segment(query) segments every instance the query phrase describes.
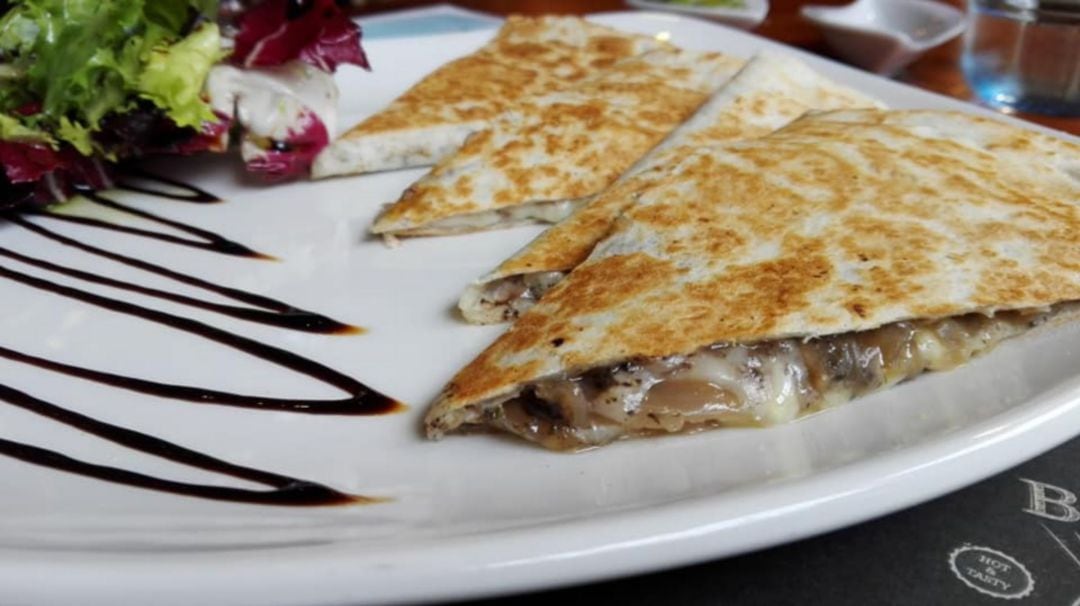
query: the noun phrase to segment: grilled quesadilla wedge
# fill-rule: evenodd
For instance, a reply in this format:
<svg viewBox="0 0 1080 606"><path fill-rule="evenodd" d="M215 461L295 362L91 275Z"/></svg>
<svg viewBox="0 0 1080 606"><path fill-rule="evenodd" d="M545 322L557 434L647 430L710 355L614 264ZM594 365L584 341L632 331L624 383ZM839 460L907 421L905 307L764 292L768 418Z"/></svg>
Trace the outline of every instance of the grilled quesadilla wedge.
<svg viewBox="0 0 1080 606"><path fill-rule="evenodd" d="M801 61L789 56L764 54L754 58L687 120L608 189L587 201L570 216L547 230L491 272L467 287L459 302L459 308L467 321L480 324L498 323L514 319L533 304L568 272L586 258L596 243L606 235L618 214L635 200L639 193L662 179L678 161L702 146L761 136L772 132L811 109L820 110L881 107L880 103L862 94L824 78Z"/></svg>
<svg viewBox="0 0 1080 606"><path fill-rule="evenodd" d="M563 89L621 60L666 45L651 37L629 34L572 17L551 16L534 18L511 16L490 43L474 53L446 64L427 76L381 111L368 118L343 135L319 155L313 168L314 177L367 172L431 165L458 148L469 134L483 129L497 116L520 100Z"/></svg>
<svg viewBox="0 0 1080 606"><path fill-rule="evenodd" d="M437 164L430 173L415 183L375 221L373 232L397 236L440 235L503 227L533 221L555 222L565 217L584 198L603 190L696 110L700 104L735 73L743 62L719 54L660 48L623 61L565 91L522 102L500 116L490 128L471 136L460 150Z"/></svg>
<svg viewBox="0 0 1080 606"><path fill-rule="evenodd" d="M429 437L469 427L498 428L556 450L597 446L619 438L728 425L768 425L845 401L927 371L951 368L1036 325L1075 313L1080 294L1080 145L959 112L847 110L807 116L768 137L702 149L684 160L668 179L643 193L589 257L451 381L425 417Z"/></svg>

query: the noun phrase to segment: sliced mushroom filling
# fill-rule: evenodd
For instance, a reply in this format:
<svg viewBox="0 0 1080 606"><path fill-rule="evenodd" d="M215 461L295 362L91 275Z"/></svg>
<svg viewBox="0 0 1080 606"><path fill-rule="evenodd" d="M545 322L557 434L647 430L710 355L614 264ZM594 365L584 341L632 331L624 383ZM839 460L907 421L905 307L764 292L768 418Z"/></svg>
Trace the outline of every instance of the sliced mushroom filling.
<svg viewBox="0 0 1080 606"><path fill-rule="evenodd" d="M1045 309L1001 312L991 316L976 313L936 320L901 321L873 329L805 340L794 338L750 344L715 344L691 354L650 359L636 359L570 376L557 376L529 384L513 395L479 405L469 410L467 423L508 431L552 449L567 450L597 446L623 437L655 433L674 433L707 426L771 425L788 421L808 412L839 404L921 374L956 367L1060 313L1069 303Z"/></svg>
<svg viewBox="0 0 1080 606"><path fill-rule="evenodd" d="M477 291L468 304L462 306L462 310L467 320L474 323L497 323L514 320L531 307L549 290L565 276L565 272L550 271L514 275L485 283L476 287Z"/></svg>

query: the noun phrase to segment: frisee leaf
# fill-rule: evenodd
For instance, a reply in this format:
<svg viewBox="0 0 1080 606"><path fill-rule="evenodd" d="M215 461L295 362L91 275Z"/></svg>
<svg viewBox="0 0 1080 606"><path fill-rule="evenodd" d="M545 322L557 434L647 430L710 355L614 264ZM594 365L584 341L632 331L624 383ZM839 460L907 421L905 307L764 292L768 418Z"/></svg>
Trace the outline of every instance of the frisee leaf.
<svg viewBox="0 0 1080 606"><path fill-rule="evenodd" d="M5 114L0 114L0 140L30 143L41 143L51 145L55 144L47 132L29 127L21 123L16 117Z"/></svg>
<svg viewBox="0 0 1080 606"><path fill-rule="evenodd" d="M212 66L223 58L227 53L221 50L220 37L216 24L205 23L183 40L173 45L149 49L145 67L140 75L137 86L141 96L149 100L162 109L180 126L200 127L203 123L215 120L215 116L209 105L201 96L202 87Z"/></svg>
<svg viewBox="0 0 1080 606"><path fill-rule="evenodd" d="M24 125L50 133L88 155L94 152L93 137L105 116L131 109L140 97L151 101L179 124L193 126L215 118L209 106L199 95L209 65L221 58L220 39L214 23L205 23L191 32L185 30L216 14L217 0L19 0L0 19L0 60L20 77L0 80L0 110ZM33 117L21 116L18 110L29 102L41 108Z"/></svg>

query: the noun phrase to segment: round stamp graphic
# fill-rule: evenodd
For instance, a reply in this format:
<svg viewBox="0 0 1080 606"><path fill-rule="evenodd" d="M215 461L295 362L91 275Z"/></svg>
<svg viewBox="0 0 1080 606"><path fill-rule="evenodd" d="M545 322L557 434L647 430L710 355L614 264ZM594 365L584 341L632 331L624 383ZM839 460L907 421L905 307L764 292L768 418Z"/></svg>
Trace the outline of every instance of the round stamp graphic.
<svg viewBox="0 0 1080 606"><path fill-rule="evenodd" d="M966 544L949 553L949 566L956 577L971 588L981 593L997 598L1013 600L1026 597L1034 591L1035 581L1033 576L1021 562L1002 552L988 547Z"/></svg>

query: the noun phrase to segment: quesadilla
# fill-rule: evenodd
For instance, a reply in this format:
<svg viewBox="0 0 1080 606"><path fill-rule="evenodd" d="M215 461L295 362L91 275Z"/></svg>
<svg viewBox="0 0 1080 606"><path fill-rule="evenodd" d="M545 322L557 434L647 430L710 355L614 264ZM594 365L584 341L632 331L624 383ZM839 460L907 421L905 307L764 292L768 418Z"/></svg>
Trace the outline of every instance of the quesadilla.
<svg viewBox="0 0 1080 606"><path fill-rule="evenodd" d="M375 222L374 233L398 236L438 235L466 232L537 221L554 222L566 217L583 198L602 191L676 127L741 67L742 62L719 54L670 49L658 49L627 59L565 91L521 102L503 114L488 129L471 136L460 150L438 163L431 172L408 188Z"/></svg>
<svg viewBox="0 0 1080 606"><path fill-rule="evenodd" d="M552 449L572 449L599 445L621 438L728 425L769 425L889 386L926 371L949 369L1038 324L1074 316L1080 297L1080 145L961 112L845 110L807 116L767 137L701 149L685 159L667 180L642 193L588 258L451 381L426 416L426 432L433 438L463 428L484 427L507 431Z"/></svg>
<svg viewBox="0 0 1080 606"><path fill-rule="evenodd" d="M313 167L314 177L369 172L432 165L458 148L469 134L482 130L497 116L521 100L563 89L619 61L666 45L651 37L629 34L572 17L549 16L534 18L510 16L492 41L474 53L446 64L427 76L378 113L371 116L344 134L319 155Z"/></svg>
<svg viewBox="0 0 1080 606"><path fill-rule="evenodd" d="M497 268L467 287L459 302L459 308L467 321L482 324L496 323L511 320L533 304L569 271L584 260L597 242L605 236L617 215L635 200L639 193L662 179L678 161L702 146L761 136L770 133L811 109L819 110L881 107L880 103L862 94L828 80L797 59L788 56L764 54L751 59L744 68L705 103L686 121L609 188L585 203L571 215L543 233Z"/></svg>

